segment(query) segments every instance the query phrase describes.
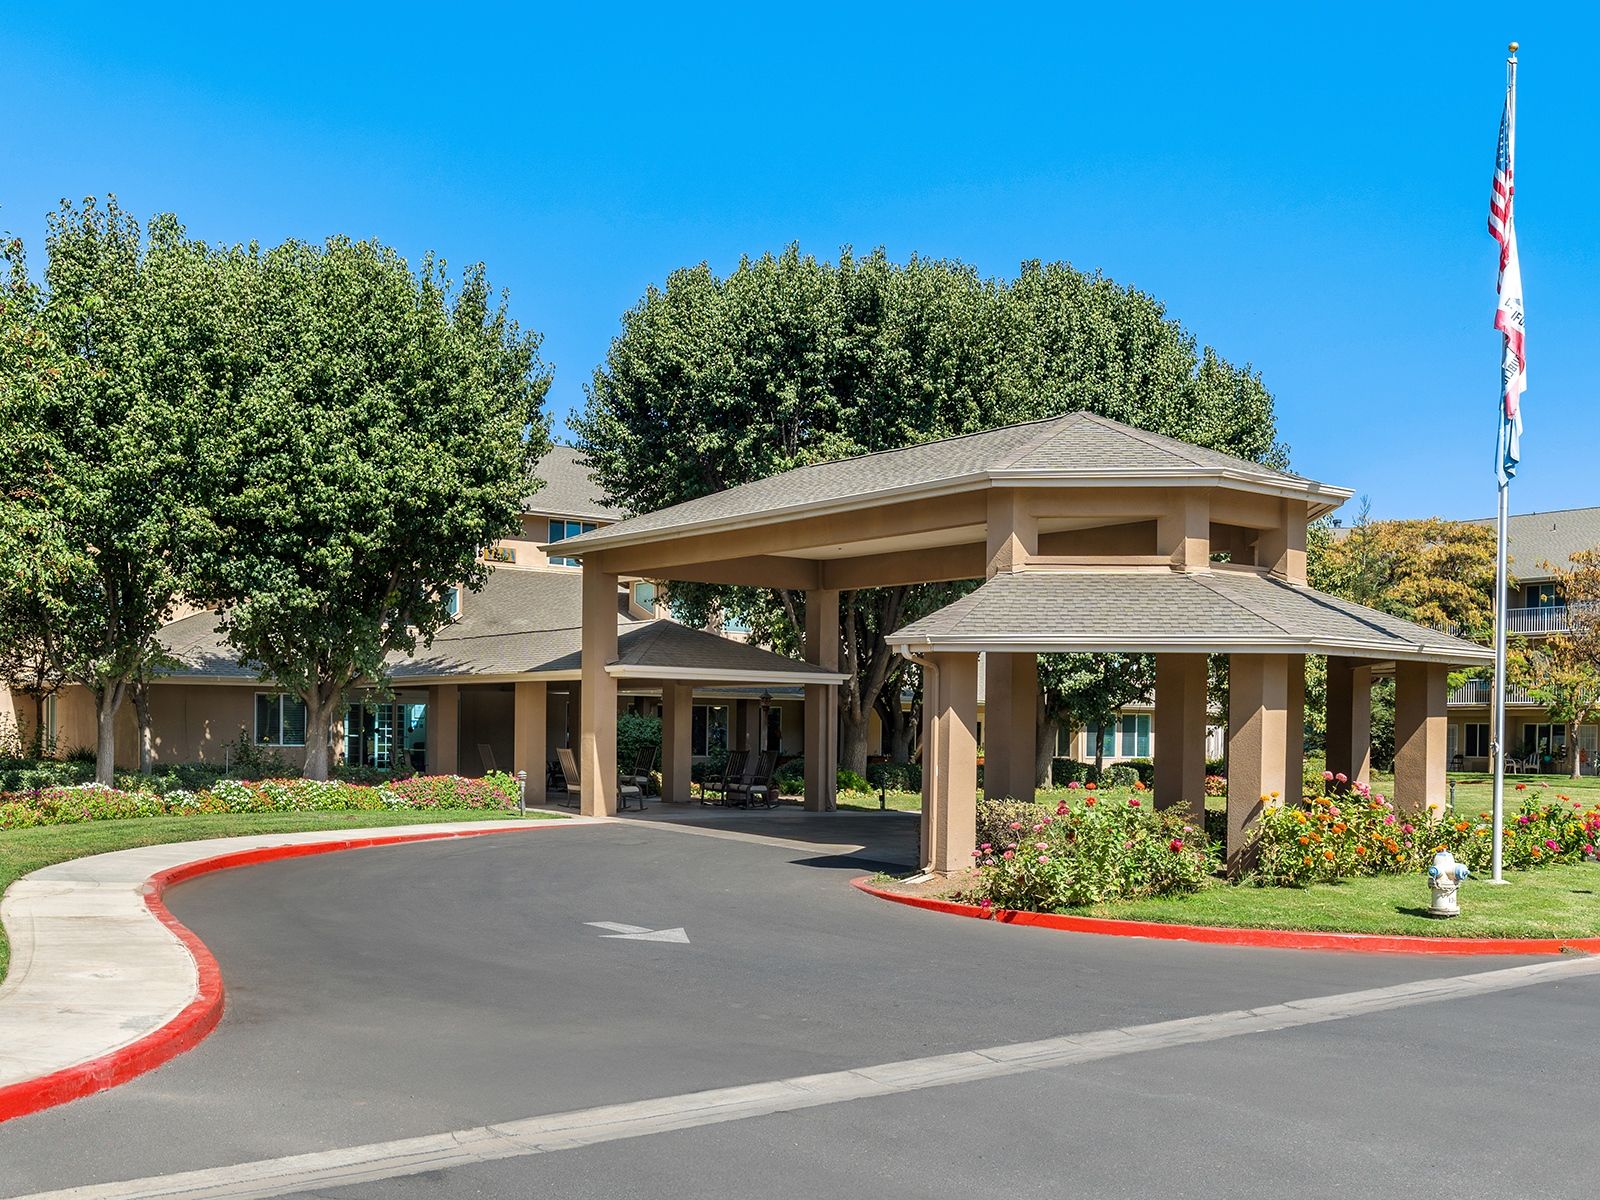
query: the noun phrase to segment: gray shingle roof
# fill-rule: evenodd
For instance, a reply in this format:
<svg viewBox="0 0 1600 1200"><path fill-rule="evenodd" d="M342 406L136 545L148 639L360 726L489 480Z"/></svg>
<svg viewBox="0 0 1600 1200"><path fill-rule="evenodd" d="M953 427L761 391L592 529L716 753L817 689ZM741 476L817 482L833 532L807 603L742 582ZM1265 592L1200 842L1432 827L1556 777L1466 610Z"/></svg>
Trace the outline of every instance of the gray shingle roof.
<svg viewBox="0 0 1600 1200"><path fill-rule="evenodd" d="M1510 516L1508 524L1508 553L1511 560L1511 574L1521 582L1551 579L1552 573L1540 565L1546 562L1558 567L1567 567L1571 553L1600 547L1600 506ZM1493 527L1496 519L1492 517L1468 522Z"/></svg>
<svg viewBox="0 0 1600 1200"><path fill-rule="evenodd" d="M841 504L877 495L972 480L1026 476L1143 477L1179 474L1212 473L1314 493L1330 509L1348 497L1349 492L1226 454L1139 429L1089 412L1076 413L908 447L803 467L618 522L572 541L574 548L612 544L655 531L778 514L793 509Z"/></svg>
<svg viewBox="0 0 1600 1200"><path fill-rule="evenodd" d="M527 675L579 670L581 659L581 575L575 570L500 570L492 572L482 592L463 596L460 618L411 656L392 655L387 665L396 682L444 677ZM619 592L619 662L634 674L688 672L703 677L721 670L736 680L755 672L802 682L820 668L668 620L635 621L621 612L626 598ZM220 638L214 613L200 613L167 625L161 638L183 666L169 674L174 678L255 679L259 673L238 664Z"/></svg>
<svg viewBox="0 0 1600 1200"><path fill-rule="evenodd" d="M602 490L579 460L580 451L570 446L555 445L534 469L534 476L543 481L543 486L523 501L524 512L610 521L619 519L625 514L603 501Z"/></svg>
<svg viewBox="0 0 1600 1200"><path fill-rule="evenodd" d="M1063 650L1306 652L1377 658L1468 663L1493 658L1490 649L1325 594L1245 570L1190 574L1161 570L1106 570L1035 571L998 575L956 602L893 633L888 641L895 646L973 647Z"/></svg>

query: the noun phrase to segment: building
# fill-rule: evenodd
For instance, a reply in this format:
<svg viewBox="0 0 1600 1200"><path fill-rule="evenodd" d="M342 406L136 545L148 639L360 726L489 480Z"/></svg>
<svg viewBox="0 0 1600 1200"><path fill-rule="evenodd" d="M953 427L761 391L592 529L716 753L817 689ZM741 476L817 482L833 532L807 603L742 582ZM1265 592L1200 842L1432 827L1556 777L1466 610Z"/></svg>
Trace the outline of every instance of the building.
<svg viewBox="0 0 1600 1200"><path fill-rule="evenodd" d="M1507 607L1507 633L1536 641L1566 629L1566 607L1551 567L1566 567L1573 553L1600 547L1600 506L1511 516L1508 525L1508 553L1514 582ZM1512 688L1508 694L1506 721L1508 768L1570 773L1570 756L1576 749L1581 772L1593 774L1600 759L1600 728L1592 724L1571 730L1520 689ZM1467 770L1489 770L1492 679L1472 679L1450 692L1448 746L1452 766ZM1471 523L1494 526L1494 517Z"/></svg>

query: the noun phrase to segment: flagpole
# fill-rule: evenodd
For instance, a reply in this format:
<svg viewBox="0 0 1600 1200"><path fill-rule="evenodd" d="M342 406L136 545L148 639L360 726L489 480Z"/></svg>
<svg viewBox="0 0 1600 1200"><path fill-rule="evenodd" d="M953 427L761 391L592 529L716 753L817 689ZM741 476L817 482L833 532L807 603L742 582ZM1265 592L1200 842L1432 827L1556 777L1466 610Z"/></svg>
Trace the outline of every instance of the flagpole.
<svg viewBox="0 0 1600 1200"><path fill-rule="evenodd" d="M1505 713L1506 709L1506 663L1508 580L1508 509L1509 478L1502 469L1498 482L1495 617L1494 628L1494 670L1495 686L1492 717L1493 749L1492 820L1492 862L1491 883L1503 885L1504 793L1504 768L1506 753ZM1514 165L1515 129L1515 92L1518 43L1512 42L1508 48L1510 52L1507 63L1508 153L1510 161Z"/></svg>

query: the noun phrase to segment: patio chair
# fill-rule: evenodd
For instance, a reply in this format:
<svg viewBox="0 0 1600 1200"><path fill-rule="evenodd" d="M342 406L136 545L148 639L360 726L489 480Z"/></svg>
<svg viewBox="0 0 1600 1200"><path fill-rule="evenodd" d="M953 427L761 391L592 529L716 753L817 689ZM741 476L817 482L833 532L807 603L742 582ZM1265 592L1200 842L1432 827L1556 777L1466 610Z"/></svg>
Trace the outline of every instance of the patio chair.
<svg viewBox="0 0 1600 1200"><path fill-rule="evenodd" d="M758 756L748 778L731 781L729 785L729 803L738 803L746 807L776 807L776 790L772 782L779 754L770 750Z"/></svg>
<svg viewBox="0 0 1600 1200"><path fill-rule="evenodd" d="M574 807L580 794L581 780L575 758L572 751L566 747L557 751L558 757L568 794L574 798ZM618 795L618 810L625 810L629 801L636 801L642 811L645 807L642 791L635 785L619 782Z"/></svg>
<svg viewBox="0 0 1600 1200"><path fill-rule="evenodd" d="M656 765L657 751L653 746L639 749L630 773L621 776L621 781L639 788L643 794L648 792L652 784L652 774Z"/></svg>
<svg viewBox="0 0 1600 1200"><path fill-rule="evenodd" d="M729 784L743 778L747 760L751 756L745 751L731 751L727 756L720 770L715 770L708 765L702 780L701 803L705 805L719 804L726 805L729 801ZM712 796L718 799L707 799Z"/></svg>

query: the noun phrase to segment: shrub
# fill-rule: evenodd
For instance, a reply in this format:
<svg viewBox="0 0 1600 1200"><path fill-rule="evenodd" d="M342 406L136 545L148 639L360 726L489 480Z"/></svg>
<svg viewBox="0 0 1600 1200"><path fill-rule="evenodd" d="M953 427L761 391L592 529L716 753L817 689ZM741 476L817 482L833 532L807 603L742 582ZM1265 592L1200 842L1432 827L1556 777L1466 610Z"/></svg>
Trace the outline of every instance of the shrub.
<svg viewBox="0 0 1600 1200"><path fill-rule="evenodd" d="M1081 785L1090 782L1098 782L1098 773L1092 763L1083 763L1071 758L1056 757L1052 761L1052 780L1055 786L1062 787L1074 782Z"/></svg>
<svg viewBox="0 0 1600 1200"><path fill-rule="evenodd" d="M1227 795L1227 782L1225 777L1213 774L1207 774L1204 781L1204 792L1207 797L1222 797Z"/></svg>
<svg viewBox="0 0 1600 1200"><path fill-rule="evenodd" d="M874 789L885 786L890 790L913 792L921 791L922 784L922 774L921 765L915 762L901 763L886 762L868 765L867 778Z"/></svg>
<svg viewBox="0 0 1600 1200"><path fill-rule="evenodd" d="M1213 775L1224 778L1226 778L1225 759L1221 758L1206 758L1205 770L1208 776Z"/></svg>
<svg viewBox="0 0 1600 1200"><path fill-rule="evenodd" d="M1218 863L1204 831L1188 824L1177 810L1155 812L1147 798L1089 794L1080 805L1061 802L1053 809L1012 801L980 803L980 828L985 831L973 856L980 875L976 895L998 907L1030 911L1056 911L1119 899L1180 894L1197 890Z"/></svg>
<svg viewBox="0 0 1600 1200"><path fill-rule="evenodd" d="M803 757L797 757L781 764L775 772L774 780L781 794L798 794L803 792L805 775L804 761Z"/></svg>
<svg viewBox="0 0 1600 1200"><path fill-rule="evenodd" d="M1140 776L1138 770L1126 761L1108 765L1103 772L1100 782L1105 786L1115 788L1126 788L1140 782Z"/></svg>
<svg viewBox="0 0 1600 1200"><path fill-rule="evenodd" d="M846 768L839 768L837 775L837 790L841 793L872 793L876 790L870 782L863 776Z"/></svg>
<svg viewBox="0 0 1600 1200"><path fill-rule="evenodd" d="M1153 761L1149 759L1136 758L1125 760L1121 765L1131 768L1136 771L1138 781L1148 787L1154 786L1155 772Z"/></svg>
<svg viewBox="0 0 1600 1200"><path fill-rule="evenodd" d="M255 779L284 778L295 774L296 770L283 755L270 748L253 743L242 728L238 735L225 746L228 774L241 778Z"/></svg>
<svg viewBox="0 0 1600 1200"><path fill-rule="evenodd" d="M660 718L643 716L629 712L619 715L617 723L617 760L621 771L632 772L639 754L643 751L655 751L658 762L662 746L662 724Z"/></svg>
<svg viewBox="0 0 1600 1200"><path fill-rule="evenodd" d="M1325 758L1322 754L1308 755L1303 758L1302 775L1302 795L1309 797L1323 794L1326 789L1325 772Z"/></svg>

